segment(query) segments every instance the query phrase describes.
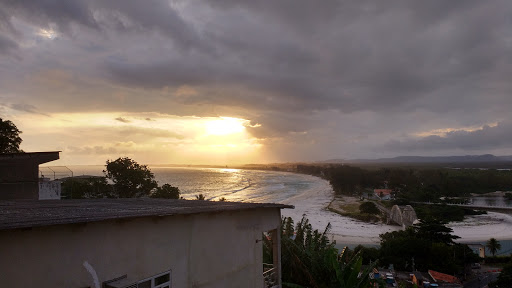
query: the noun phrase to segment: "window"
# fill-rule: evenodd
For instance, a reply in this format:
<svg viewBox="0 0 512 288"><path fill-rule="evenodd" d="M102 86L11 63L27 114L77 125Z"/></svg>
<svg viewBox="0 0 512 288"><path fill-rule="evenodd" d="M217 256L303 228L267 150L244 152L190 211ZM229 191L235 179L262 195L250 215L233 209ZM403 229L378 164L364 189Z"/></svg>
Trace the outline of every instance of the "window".
<svg viewBox="0 0 512 288"><path fill-rule="evenodd" d="M165 272L143 280L138 282L137 284L137 288L171 288L171 271L166 271L168 272Z"/></svg>

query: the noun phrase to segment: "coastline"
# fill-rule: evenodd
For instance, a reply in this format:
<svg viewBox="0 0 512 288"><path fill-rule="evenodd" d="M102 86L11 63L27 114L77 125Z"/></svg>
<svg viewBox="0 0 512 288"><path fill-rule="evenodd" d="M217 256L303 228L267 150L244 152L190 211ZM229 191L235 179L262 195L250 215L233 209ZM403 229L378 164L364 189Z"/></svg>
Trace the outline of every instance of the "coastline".
<svg viewBox="0 0 512 288"><path fill-rule="evenodd" d="M295 223L301 220L303 213L307 216L314 229L323 232L329 222L332 226L328 239L335 240L339 245L350 244L378 245L380 241L379 235L387 232L400 230L400 227L376 223L367 223L334 213L328 210L328 205L338 199L328 181L320 177L291 171L278 171L282 173L301 175L311 180L311 188L305 193L298 194L280 201L274 201L280 203L294 205L296 209L283 209L282 216L292 217ZM463 222L449 224L448 226L454 230L453 234L461 237L457 242L484 242L493 237L499 240L512 240L512 215L493 212L487 212L490 214L484 215L467 216ZM81 165L80 169L76 169L76 172L83 171L92 175L101 175L103 166ZM270 172L276 172L266 169L249 169ZM195 167L183 167L191 169L198 169ZM157 175L160 167L155 169ZM165 183L167 178L160 179ZM195 191L189 195L195 195Z"/></svg>
<svg viewBox="0 0 512 288"><path fill-rule="evenodd" d="M281 202L281 203L295 205L295 210L287 209L282 211L282 215L294 219L295 223L301 219L303 214L307 217L312 225L313 229L317 229L322 233L329 222L332 227L328 235L331 240L335 240L337 244L358 245L356 244L371 245L378 245L380 241L379 235L388 232L400 230L401 227L377 223L368 223L357 220L329 211L328 206L336 200L336 196L328 181L319 177L308 175L318 179L318 185L309 195L299 195ZM457 242L465 243L486 241L493 237L500 241L512 240L512 215L494 212L488 212L488 214L481 215L467 216L463 222L450 222L447 226L453 229L453 234L462 237Z"/></svg>

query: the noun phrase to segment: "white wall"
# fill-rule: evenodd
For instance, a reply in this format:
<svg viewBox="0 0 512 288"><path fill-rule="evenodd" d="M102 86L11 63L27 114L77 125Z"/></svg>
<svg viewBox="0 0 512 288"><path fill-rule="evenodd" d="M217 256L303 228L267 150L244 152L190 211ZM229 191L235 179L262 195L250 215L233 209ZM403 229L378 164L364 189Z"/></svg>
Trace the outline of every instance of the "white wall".
<svg viewBox="0 0 512 288"><path fill-rule="evenodd" d="M140 218L129 220L106 221L86 224L59 225L39 228L5 231L0 231L0 256L1 285L7 287L95 287L93 278L84 265L86 261L91 265L97 274L100 283L127 274L130 279L141 280L167 270L172 270L172 287L262 287L262 248L261 233L277 228L280 224L280 210L275 208L231 212Z"/></svg>
<svg viewBox="0 0 512 288"><path fill-rule="evenodd" d="M39 184L39 200L61 199L61 181L40 181Z"/></svg>

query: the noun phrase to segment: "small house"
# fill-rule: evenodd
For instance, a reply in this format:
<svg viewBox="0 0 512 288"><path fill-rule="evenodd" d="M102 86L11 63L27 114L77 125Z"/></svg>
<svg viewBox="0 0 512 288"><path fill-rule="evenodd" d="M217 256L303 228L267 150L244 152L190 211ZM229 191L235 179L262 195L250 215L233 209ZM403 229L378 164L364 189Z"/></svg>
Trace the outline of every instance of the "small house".
<svg viewBox="0 0 512 288"><path fill-rule="evenodd" d="M391 200L392 197L391 196L392 190L390 189L374 189L373 192L375 197L381 200Z"/></svg>

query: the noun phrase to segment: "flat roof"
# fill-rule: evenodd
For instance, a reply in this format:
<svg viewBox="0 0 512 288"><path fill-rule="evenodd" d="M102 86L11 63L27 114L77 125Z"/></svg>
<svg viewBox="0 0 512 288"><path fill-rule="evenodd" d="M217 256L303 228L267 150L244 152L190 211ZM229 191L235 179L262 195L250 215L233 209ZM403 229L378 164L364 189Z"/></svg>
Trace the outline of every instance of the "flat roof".
<svg viewBox="0 0 512 288"><path fill-rule="evenodd" d="M146 198L137 198L135 199L92 199L58 200L30 200L0 201L0 230L37 227L54 225L95 222L108 220L160 216L166 216L244 210L262 208L295 208L291 205L267 203L251 203L192 200L156 199Z"/></svg>
<svg viewBox="0 0 512 288"><path fill-rule="evenodd" d="M60 155L58 154L62 151L47 151L45 152L30 152L10 153L6 153L0 154L0 162L25 161L34 161L40 164L50 162L59 159Z"/></svg>

